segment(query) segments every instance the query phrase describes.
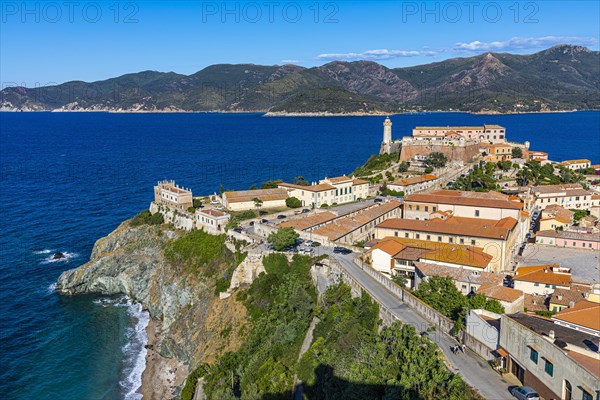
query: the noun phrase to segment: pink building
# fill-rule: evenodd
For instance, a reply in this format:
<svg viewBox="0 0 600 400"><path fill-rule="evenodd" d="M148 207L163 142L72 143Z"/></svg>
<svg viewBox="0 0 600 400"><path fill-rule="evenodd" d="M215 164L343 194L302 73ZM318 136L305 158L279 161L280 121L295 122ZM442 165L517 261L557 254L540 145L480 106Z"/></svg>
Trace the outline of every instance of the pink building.
<svg viewBox="0 0 600 400"><path fill-rule="evenodd" d="M550 230L544 230L546 231L541 231L536 234L536 243L552 246L559 247L593 250L600 251L600 233L596 232L580 232L572 231Z"/></svg>

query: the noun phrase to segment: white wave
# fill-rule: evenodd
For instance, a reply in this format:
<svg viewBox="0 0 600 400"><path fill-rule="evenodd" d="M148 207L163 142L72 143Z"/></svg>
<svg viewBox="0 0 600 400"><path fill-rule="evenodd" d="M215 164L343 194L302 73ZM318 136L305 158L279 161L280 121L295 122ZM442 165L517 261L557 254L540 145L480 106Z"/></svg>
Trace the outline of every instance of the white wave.
<svg viewBox="0 0 600 400"><path fill-rule="evenodd" d="M48 254L53 252L53 250L49 249L43 249L45 250L33 251L33 254Z"/></svg>
<svg viewBox="0 0 600 400"><path fill-rule="evenodd" d="M56 289L56 283L53 283L49 285L47 289L47 293L50 294L54 293Z"/></svg>
<svg viewBox="0 0 600 400"><path fill-rule="evenodd" d="M48 253L39 253L42 254L50 254L51 252L51 255L44 259L41 263L42 264L65 262L77 257L79 257L77 253L64 252L60 252L62 253L64 257L57 259L52 258L54 257L55 252L51 251Z"/></svg>
<svg viewBox="0 0 600 400"><path fill-rule="evenodd" d="M146 330L150 317L148 312L144 311L141 304L131 304L128 300L127 305L129 315L136 321L134 326L127 329L127 344L123 346L123 351L125 358L123 373L123 377L120 385L123 390L125 400L141 400L142 394L138 392L142 383L142 374L146 367L146 358L147 352L146 345L148 340ZM123 306L123 303L119 303L114 306Z"/></svg>

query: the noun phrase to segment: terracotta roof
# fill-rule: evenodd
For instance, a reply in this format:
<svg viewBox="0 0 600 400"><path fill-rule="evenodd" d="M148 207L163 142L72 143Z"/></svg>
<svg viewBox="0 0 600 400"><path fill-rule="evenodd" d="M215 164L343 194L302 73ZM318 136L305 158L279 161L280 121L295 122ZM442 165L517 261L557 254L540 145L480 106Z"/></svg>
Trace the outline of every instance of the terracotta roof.
<svg viewBox="0 0 600 400"><path fill-rule="evenodd" d="M552 294L550 299L550 303L567 306L569 306L571 302L576 303L584 299L584 292L572 289L556 288Z"/></svg>
<svg viewBox="0 0 600 400"><path fill-rule="evenodd" d="M583 300L576 303L573 307L564 309L552 316L553 320L563 321L595 330L600 332L600 303L595 303L587 300Z"/></svg>
<svg viewBox="0 0 600 400"><path fill-rule="evenodd" d="M255 190L235 191L229 191L224 193L228 203L248 202L253 200L255 198L265 201L284 200L288 198L287 189L259 189Z"/></svg>
<svg viewBox="0 0 600 400"><path fill-rule="evenodd" d="M596 242L600 241L600 232L592 233L585 233L569 231L561 230L544 230L536 233L536 237L549 237L565 239L583 240L588 241Z"/></svg>
<svg viewBox="0 0 600 400"><path fill-rule="evenodd" d="M513 280L516 281L532 282L553 285L570 287L571 275L569 268L567 273L554 272L560 267L554 263L553 265L523 266L517 268L514 275Z"/></svg>
<svg viewBox="0 0 600 400"><path fill-rule="evenodd" d="M460 218L461 223L456 223L459 217L451 217L446 220L437 219L429 220L415 220L396 218L392 218L382 222L376 227L384 229L407 230L421 232L439 233L463 236L478 237L506 240L512 229L501 226L496 226L496 224L479 224L475 221L482 221L476 218ZM514 218L510 217L514 222L506 221L506 224L512 223L514 227L517 222Z"/></svg>
<svg viewBox="0 0 600 400"><path fill-rule="evenodd" d="M571 211L559 205L555 204L553 205L548 205L542 212L542 216L541 220L546 220L555 219L561 222L566 223L573 223L573 217L574 213Z"/></svg>
<svg viewBox="0 0 600 400"><path fill-rule="evenodd" d="M338 216L330 211L320 213L306 217L302 217L288 220L283 222L278 226L283 227L292 227L298 230L304 230L325 223L334 219Z"/></svg>
<svg viewBox="0 0 600 400"><path fill-rule="evenodd" d="M520 298L525 294L521 291L500 285L494 285L484 284L477 290L477 294L482 294L489 298L495 299L501 301L512 303Z"/></svg>
<svg viewBox="0 0 600 400"><path fill-rule="evenodd" d="M380 240L378 244L372 247L371 250L380 249L391 255L394 259L402 259L414 261L421 259L425 260L449 263L481 268L486 268L489 264L493 257L484 252L482 248L471 246L430 241L423 240L409 239L392 236Z"/></svg>
<svg viewBox="0 0 600 400"><path fill-rule="evenodd" d="M428 262L414 262L415 268L419 270L424 276L436 276L449 277L454 280L460 282L467 282L481 285L485 284L496 285L501 285L504 278L503 275L495 273L475 271L463 268L452 267Z"/></svg>
<svg viewBox="0 0 600 400"><path fill-rule="evenodd" d="M438 178L434 175L430 174L425 174L427 175L417 176L405 179L400 179L393 182L388 185L404 186L407 186L420 183L431 181L436 179Z"/></svg>
<svg viewBox="0 0 600 400"><path fill-rule="evenodd" d="M335 183L339 183L349 181L352 179L350 177L343 175L345 176L326 178L326 179L335 184Z"/></svg>
<svg viewBox="0 0 600 400"><path fill-rule="evenodd" d="M414 202L472 206L507 209L514 209L519 210L523 208L523 203L509 200L508 196L495 192L472 192L448 190L438 190L425 194L411 194L405 198L405 202Z"/></svg>
<svg viewBox="0 0 600 400"><path fill-rule="evenodd" d="M600 199L600 194L594 194L590 197L593 199Z"/></svg>
<svg viewBox="0 0 600 400"><path fill-rule="evenodd" d="M207 214L216 217L221 217L226 215L227 214L220 211L212 209L202 209L198 211L200 212L198 213Z"/></svg>
<svg viewBox="0 0 600 400"><path fill-rule="evenodd" d="M329 184L325 183L313 185L307 185L307 186L288 183L282 182L277 185L281 188L288 188L304 190L312 192L318 192L330 190L334 190L336 188L335 187Z"/></svg>
<svg viewBox="0 0 600 400"><path fill-rule="evenodd" d="M433 126L429 127L425 126L418 126L413 129L418 130L450 130L454 131L461 130L482 130L485 128L482 126Z"/></svg>
<svg viewBox="0 0 600 400"><path fill-rule="evenodd" d="M357 179L353 179L353 185L357 185L368 184L369 182L369 181L361 179L355 178Z"/></svg>
<svg viewBox="0 0 600 400"><path fill-rule="evenodd" d="M316 234L322 235L327 237L333 241L337 240L345 236L351 232L373 221L387 213L401 206L401 203L396 201L383 202L376 206L370 206L359 212L350 213L346 216L340 217L329 223L312 231Z"/></svg>
<svg viewBox="0 0 600 400"><path fill-rule="evenodd" d="M574 160L566 160L559 163L559 165L567 165L585 163L590 163L590 160L586 159L576 159Z"/></svg>
<svg viewBox="0 0 600 400"><path fill-rule="evenodd" d="M574 194L576 195L581 194L591 194L591 192L584 190L580 184L558 184L556 185L551 185L533 186L532 190L535 195L544 194L550 194L561 193L565 192L569 195Z"/></svg>
<svg viewBox="0 0 600 400"><path fill-rule="evenodd" d="M484 125L484 128L487 129L505 129L504 127L497 125Z"/></svg>

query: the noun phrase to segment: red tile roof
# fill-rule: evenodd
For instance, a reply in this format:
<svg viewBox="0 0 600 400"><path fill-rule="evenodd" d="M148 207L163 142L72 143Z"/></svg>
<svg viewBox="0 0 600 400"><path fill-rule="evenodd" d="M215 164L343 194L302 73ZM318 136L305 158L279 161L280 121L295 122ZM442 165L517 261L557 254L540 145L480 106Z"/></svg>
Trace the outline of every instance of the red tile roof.
<svg viewBox="0 0 600 400"><path fill-rule="evenodd" d="M406 230L421 232L437 233L495 239L506 240L512 230L509 226L514 227L517 223L516 219L510 217L498 221L488 220L495 223L488 223L476 218L465 218L451 217L446 220L437 219L429 220L415 220L396 218L389 219L376 226L383 229Z"/></svg>
<svg viewBox="0 0 600 400"><path fill-rule="evenodd" d="M404 199L406 203L410 202L429 203L440 204L459 205L474 206L492 208L510 209L521 210L523 207L523 203L509 200L508 196L495 192L472 192L448 190L438 190L426 193L411 194Z"/></svg>

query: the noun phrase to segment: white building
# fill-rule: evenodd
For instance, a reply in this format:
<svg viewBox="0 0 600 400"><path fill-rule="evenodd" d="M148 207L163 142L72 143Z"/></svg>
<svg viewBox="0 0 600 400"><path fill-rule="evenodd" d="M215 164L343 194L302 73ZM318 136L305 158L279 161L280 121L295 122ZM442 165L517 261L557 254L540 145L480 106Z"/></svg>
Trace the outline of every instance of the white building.
<svg viewBox="0 0 600 400"><path fill-rule="evenodd" d="M298 198L305 207L311 206L317 208L323 205L342 204L362 199L366 199L369 195L369 182L361 179L353 178L346 176L339 176L341 177L326 178L314 184L307 186L285 183L280 183L277 187L287 190L288 196Z"/></svg>
<svg viewBox="0 0 600 400"><path fill-rule="evenodd" d="M239 211L250 210L258 208L262 208L264 209L286 207L286 200L288 196L287 190L275 188L276 189L262 189L239 191L229 191L222 194L222 204L230 210L235 211ZM256 200L259 200L258 205Z"/></svg>
<svg viewBox="0 0 600 400"><path fill-rule="evenodd" d="M590 168L591 164L591 161L587 159L579 159L575 160L566 160L562 162L558 163L558 165L571 170L577 171L577 170Z"/></svg>
<svg viewBox="0 0 600 400"><path fill-rule="evenodd" d="M427 174L420 176L416 176L404 179L399 179L391 183L387 184L387 188L394 191L399 192L404 192L405 195L408 195L426 190L434 186L437 182L437 178L435 175Z"/></svg>
<svg viewBox="0 0 600 400"><path fill-rule="evenodd" d="M198 209L195 213L195 224L197 229L203 229L207 232L213 234L219 234L225 232L225 227L230 219L230 215L226 213L217 210L211 209Z"/></svg>
<svg viewBox="0 0 600 400"><path fill-rule="evenodd" d="M535 186L531 188L536 199L533 206L539 209L543 209L550 205L556 204L568 209L573 209L590 210L592 205L592 193L578 184L560 184L556 185Z"/></svg>
<svg viewBox="0 0 600 400"><path fill-rule="evenodd" d="M570 289L571 285L571 270L568 268L564 268L555 264L553 265L521 266L517 268L513 277L514 289L529 294L545 295L552 294L556 288L566 289Z"/></svg>

